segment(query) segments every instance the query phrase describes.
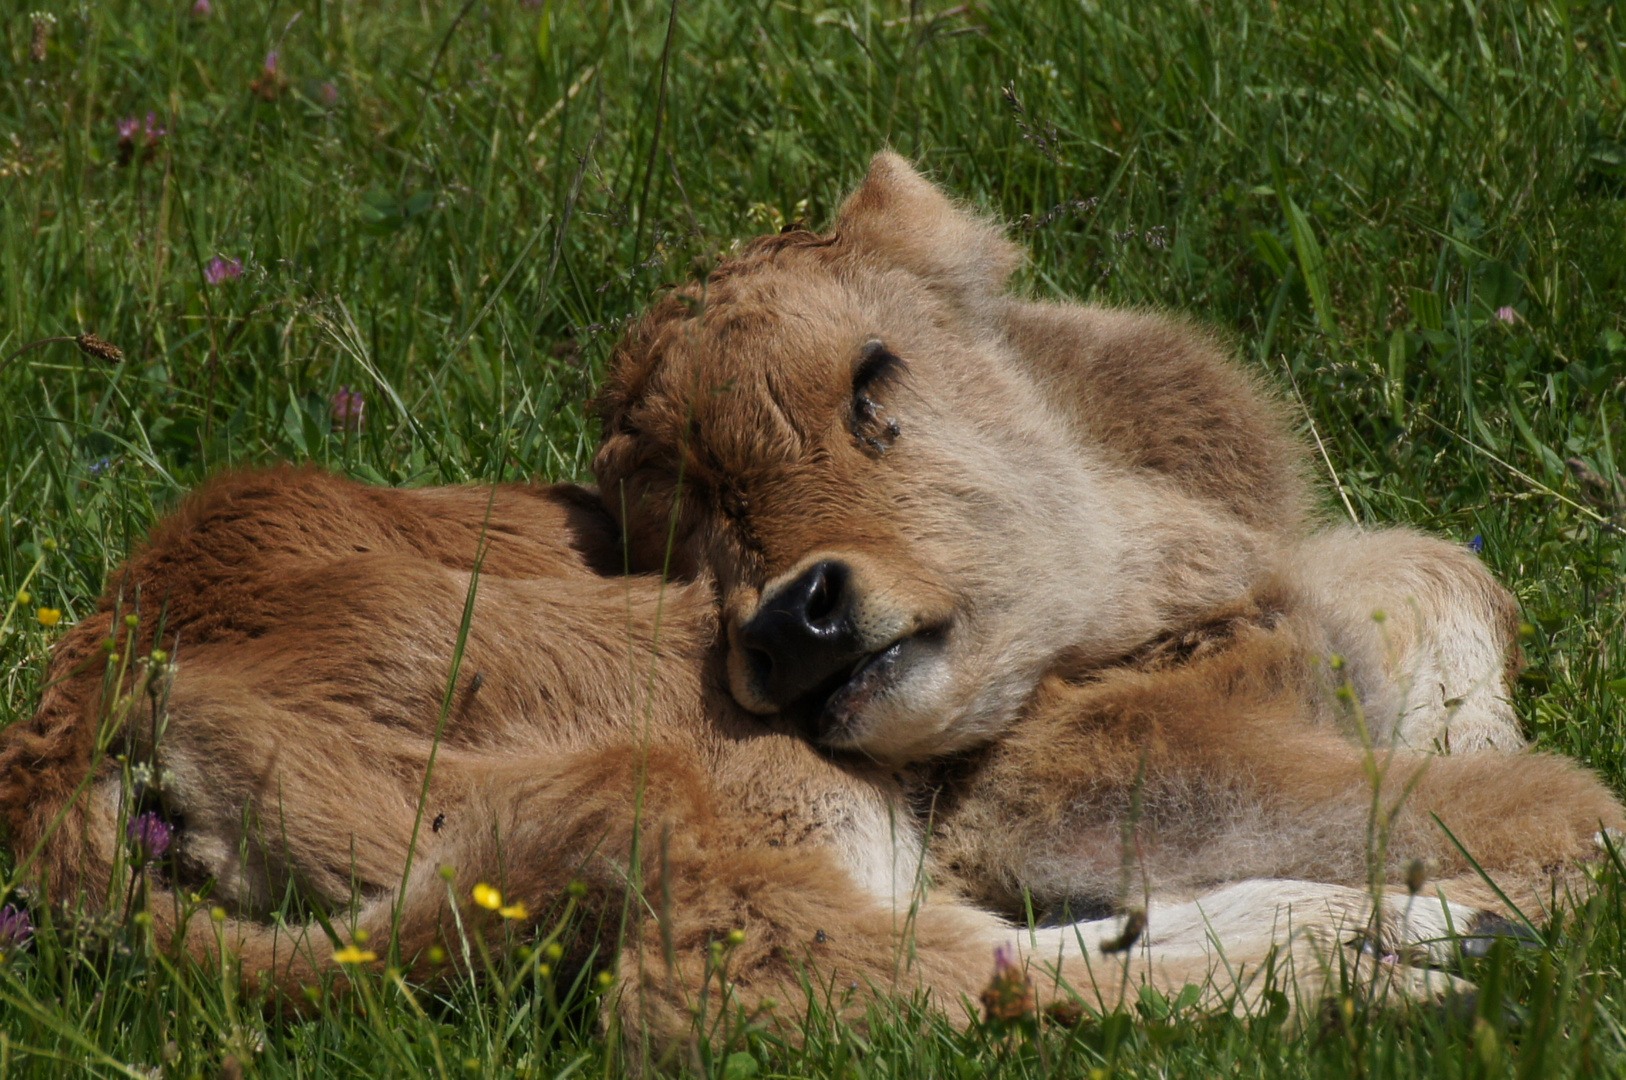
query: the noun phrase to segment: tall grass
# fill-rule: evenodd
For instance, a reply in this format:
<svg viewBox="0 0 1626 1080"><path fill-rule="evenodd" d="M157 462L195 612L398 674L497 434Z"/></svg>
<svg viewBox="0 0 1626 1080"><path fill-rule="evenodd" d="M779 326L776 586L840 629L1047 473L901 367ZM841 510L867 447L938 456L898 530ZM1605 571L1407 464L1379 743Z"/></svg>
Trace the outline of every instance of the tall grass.
<svg viewBox="0 0 1626 1080"><path fill-rule="evenodd" d="M109 569L175 497L213 468L276 459L314 460L371 481L409 484L534 475L581 479L596 435L581 409L623 320L744 235L827 218L875 149L888 144L917 159L950 189L1007 220L1034 255L1021 280L1032 293L1187 310L1222 327L1295 404L1326 448L1330 512L1482 539L1484 558L1518 591L1532 629L1519 705L1541 745L1584 757L1619 788L1626 780L1621 438L1626 197L1622 13L1593 2L1275 3L1270 0L829 5L796 0L542 3L264 2L38 2L56 19L38 36L27 7L5 7L0 70L0 356L39 338L93 331L124 351L113 365L58 342L21 354L0 370L0 724L30 713L51 639L34 610L89 611ZM1626 1068L1621 881L1613 871L1549 949L1491 960L1475 1019L1331 1023L1291 1036L1266 1021L1198 1020L1153 999L1078 1032L1012 1041L902 1019L860 1036L819 1030L802 1049L766 1046L695 1067L728 1075L1325 1075L1555 1076ZM547 992L462 985L435 1002L380 982L366 1004L297 1023L268 1022L206 971L177 971L122 929L88 952L47 931L0 969L0 1074L217 1075L227 1057L259 1075L610 1073L620 1067L596 1033L592 1002L554 1009ZM361 431L332 422L332 399L343 386L366 395Z"/></svg>

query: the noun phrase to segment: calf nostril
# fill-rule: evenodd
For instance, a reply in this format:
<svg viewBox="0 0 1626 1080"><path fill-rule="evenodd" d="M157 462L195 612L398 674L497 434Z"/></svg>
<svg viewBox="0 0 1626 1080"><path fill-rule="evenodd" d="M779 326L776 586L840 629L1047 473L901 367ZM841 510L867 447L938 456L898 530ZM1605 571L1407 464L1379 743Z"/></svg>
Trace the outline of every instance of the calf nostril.
<svg viewBox="0 0 1626 1080"><path fill-rule="evenodd" d="M843 603L846 590L846 568L839 563L822 561L813 568L803 610L805 620L810 629L823 633L829 633L843 616Z"/></svg>

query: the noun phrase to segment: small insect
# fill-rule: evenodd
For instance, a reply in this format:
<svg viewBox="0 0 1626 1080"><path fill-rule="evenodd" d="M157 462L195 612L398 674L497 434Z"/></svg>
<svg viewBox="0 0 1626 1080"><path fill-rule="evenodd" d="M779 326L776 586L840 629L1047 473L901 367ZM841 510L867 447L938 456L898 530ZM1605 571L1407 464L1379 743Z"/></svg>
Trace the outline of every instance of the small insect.
<svg viewBox="0 0 1626 1080"><path fill-rule="evenodd" d="M446 815L439 812L433 820L431 827L433 832L438 833L443 829L446 821Z"/></svg>
<svg viewBox="0 0 1626 1080"><path fill-rule="evenodd" d="M485 680L484 672L477 672L470 681L468 692L471 695L476 694L481 688Z"/></svg>
<svg viewBox="0 0 1626 1080"><path fill-rule="evenodd" d="M820 944L826 944L828 941L828 936L825 930L821 929L816 930L815 937L815 943Z"/></svg>

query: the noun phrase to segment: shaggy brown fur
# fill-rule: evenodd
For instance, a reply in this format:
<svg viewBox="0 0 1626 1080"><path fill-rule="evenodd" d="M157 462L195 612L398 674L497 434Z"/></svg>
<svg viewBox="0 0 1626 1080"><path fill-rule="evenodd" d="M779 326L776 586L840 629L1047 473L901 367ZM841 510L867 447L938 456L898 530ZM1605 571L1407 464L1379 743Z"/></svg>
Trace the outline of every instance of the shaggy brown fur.
<svg viewBox="0 0 1626 1080"><path fill-rule="evenodd" d="M1279 405L1199 331L1158 314L1024 301L1004 291L1019 254L988 222L955 207L897 156L882 153L827 235L792 234L755 241L709 278L668 296L627 335L599 402L605 437L595 469L640 565L657 565L672 534L676 566L717 577L723 591L732 692L741 704L828 747L900 764L925 762L922 801L936 809L935 866L988 905L1112 905L1124 899L1129 866L1138 892L1183 896L1222 881L1264 875L1356 884L1422 859L1443 874L1468 872L1463 856L1432 822L1436 814L1490 871L1530 883L1548 866L1593 854L1596 830L1623 824L1621 803L1578 764L1522 750L1505 683L1518 666L1513 600L1467 551L1408 531L1313 530L1304 454Z"/></svg>
<svg viewBox="0 0 1626 1080"><path fill-rule="evenodd" d="M112 578L98 612L73 628L55 648L39 713L0 735L0 813L37 896L102 910L127 894L123 821L138 809L159 812L177 828L173 851L140 873L161 942L209 960L224 946L247 978L287 1004L335 969L334 945L316 924L278 926L270 917L290 895L383 955L392 943L412 978L436 979L430 948L469 933L501 937L501 920L466 900L482 880L541 915L580 881L589 918L572 956L583 963L590 948L617 975L616 1010L660 1054L731 1029L714 1023L721 998L793 1036L807 980L833 1013L855 1019L874 996L924 991L954 1011L984 983L995 948L1013 935L1001 920L919 880L922 845L899 782L886 770L824 759L800 740L773 733L734 706L721 679L714 601L707 587L599 574L616 560L613 524L586 493L565 486L382 491L303 469L220 476L191 497ZM1122 929L1115 918L1023 935L1020 954L1053 962L1090 1005L1110 1004L1126 978L1174 991L1205 983L1210 1004L1250 1009L1259 1001L1261 965L1274 956L1310 1002L1322 993L1329 956L1374 919L1372 900L1360 890L1267 881L1231 887L1194 904L1157 905L1144 946L1118 962L1098 953ZM1383 901L1378 932L1427 952L1448 923L1469 926L1476 911ZM1365 965L1376 993L1430 999L1458 984L1421 968ZM173 658L130 679L105 675L158 642ZM743 929L728 962L727 988L708 969L709 946ZM189 892L228 910L223 927L198 914ZM999 879L1008 866L962 867L967 881ZM1062 984L1042 982L1041 1002L1071 995ZM1214 929L1240 910L1249 914L1229 936ZM985 799L974 779L963 790L967 809ZM466 652L455 657L467 605ZM1011 762L1031 748L1013 740ZM1267 906L1281 925L1257 921Z"/></svg>
<svg viewBox="0 0 1626 1080"><path fill-rule="evenodd" d="M221 476L190 498L113 577L98 613L75 626L53 652L47 693L35 718L0 735L0 809L18 857L32 860L30 878L55 901L100 907L123 895L122 819L152 806L177 826L174 852L148 874L161 938L176 936L185 893L200 891L232 913L225 938L249 977L289 991L331 967L332 947L314 927L275 930L266 920L291 891L338 922L367 930L380 953L399 915L399 951L416 977L433 978L425 949L457 940L441 866L455 867L457 898L483 880L540 913L556 906L573 880L588 884L589 945L622 977L624 1011L663 1041L684 1035L703 984L707 945L741 928L747 937L729 961L742 1004L795 1000L804 963L829 985L859 985L848 1012L872 992L932 988L947 1001L977 991L999 937L997 920L949 902L927 902L914 918L917 958L896 950L906 912L852 878L840 850L889 831L896 786L882 774L830 766L805 746L744 718L705 674L714 648L715 611L706 589L598 574L616 559L613 524L585 492L563 486L379 491L304 469ZM176 667L156 680L167 703L155 724L147 701L125 710L106 701L104 639L145 656L159 625ZM463 659L441 720L465 599L475 592ZM201 957L216 948L213 928L203 915L190 921L186 946ZM132 794L121 760L151 767L162 783ZM631 894L638 912L629 941L618 939L614 914ZM468 906L461 915L476 932L495 932L498 918ZM140 612L137 635L121 630L125 612ZM418 844L404 892L400 891L414 834Z"/></svg>

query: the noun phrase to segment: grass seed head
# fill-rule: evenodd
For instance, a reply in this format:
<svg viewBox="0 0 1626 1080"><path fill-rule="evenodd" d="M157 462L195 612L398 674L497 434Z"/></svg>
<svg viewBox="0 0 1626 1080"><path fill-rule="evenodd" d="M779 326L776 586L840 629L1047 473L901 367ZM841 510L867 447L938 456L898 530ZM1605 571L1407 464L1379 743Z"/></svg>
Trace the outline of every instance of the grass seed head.
<svg viewBox="0 0 1626 1080"><path fill-rule="evenodd" d="M74 338L75 343L82 353L108 363L120 363L124 358L124 354L120 348L90 332L84 332Z"/></svg>
<svg viewBox="0 0 1626 1080"><path fill-rule="evenodd" d="M57 21L55 16L47 12L37 11L31 13L32 35L30 49L31 60L36 64L44 62L47 58L49 40Z"/></svg>

